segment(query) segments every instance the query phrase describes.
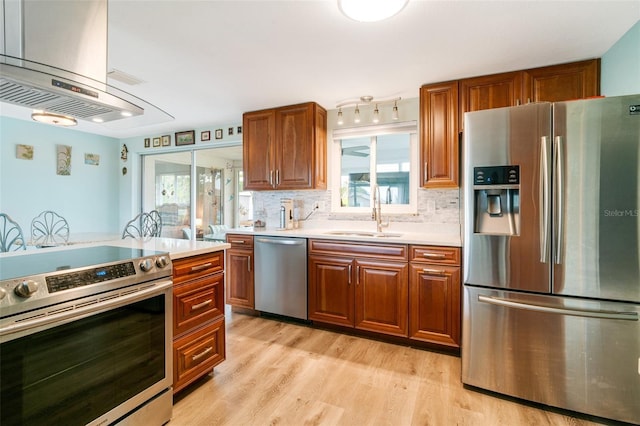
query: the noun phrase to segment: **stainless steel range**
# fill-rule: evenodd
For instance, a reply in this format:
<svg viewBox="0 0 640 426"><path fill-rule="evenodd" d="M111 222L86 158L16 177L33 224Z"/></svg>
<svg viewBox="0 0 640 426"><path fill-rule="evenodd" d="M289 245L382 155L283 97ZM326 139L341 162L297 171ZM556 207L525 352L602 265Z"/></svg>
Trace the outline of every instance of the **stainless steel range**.
<svg viewBox="0 0 640 426"><path fill-rule="evenodd" d="M172 265L167 253L109 246L99 246L58 251L44 250L17 256L0 257L0 424L40 425L45 424L86 425L127 424L162 425L170 420L172 408L172 364L170 344L172 337Z"/></svg>

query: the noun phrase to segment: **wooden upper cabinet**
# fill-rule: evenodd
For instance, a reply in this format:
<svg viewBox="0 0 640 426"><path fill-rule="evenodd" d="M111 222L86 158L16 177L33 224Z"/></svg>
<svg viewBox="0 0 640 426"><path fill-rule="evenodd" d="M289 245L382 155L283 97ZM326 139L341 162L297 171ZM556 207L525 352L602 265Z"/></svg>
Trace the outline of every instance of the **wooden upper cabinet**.
<svg viewBox="0 0 640 426"><path fill-rule="evenodd" d="M523 92L523 97L526 101L535 102L543 101L554 102L586 98L600 95L600 59L595 59L578 62L525 70L523 74L524 83Z"/></svg>
<svg viewBox="0 0 640 426"><path fill-rule="evenodd" d="M420 93L420 111L421 123L420 132L421 148L420 152L421 186L427 188L437 188L458 187L459 154L458 129L458 81L447 82L422 86Z"/></svg>
<svg viewBox="0 0 640 426"><path fill-rule="evenodd" d="M243 117L243 141L245 189L254 190L271 190L326 189L326 111L316 103L301 104L247 113Z"/></svg>
<svg viewBox="0 0 640 426"><path fill-rule="evenodd" d="M522 73L518 71L471 78L460 80L460 129L463 129L464 117L465 112L477 111L487 109L514 106L522 103Z"/></svg>
<svg viewBox="0 0 640 426"><path fill-rule="evenodd" d="M275 153L274 145L275 137L275 114L274 109L254 112L243 114L243 142L244 186L246 189L257 190L265 190L272 189L273 175L273 160Z"/></svg>

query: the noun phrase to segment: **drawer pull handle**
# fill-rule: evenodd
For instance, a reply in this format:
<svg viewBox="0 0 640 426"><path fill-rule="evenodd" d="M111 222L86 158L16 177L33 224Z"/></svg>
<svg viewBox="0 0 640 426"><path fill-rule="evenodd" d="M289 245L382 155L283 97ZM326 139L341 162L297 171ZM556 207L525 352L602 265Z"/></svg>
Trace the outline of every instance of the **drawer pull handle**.
<svg viewBox="0 0 640 426"><path fill-rule="evenodd" d="M432 269L424 268L423 271L423 273L431 275L437 275L444 276L446 273L446 271L437 269Z"/></svg>
<svg viewBox="0 0 640 426"><path fill-rule="evenodd" d="M245 244L245 241L243 240L230 240L230 243L235 244Z"/></svg>
<svg viewBox="0 0 640 426"><path fill-rule="evenodd" d="M191 306L191 311L194 311L209 305L212 303L212 299L207 299L209 300L205 300L205 301L198 304L194 305Z"/></svg>
<svg viewBox="0 0 640 426"><path fill-rule="evenodd" d="M423 253L423 257L431 259L445 259L446 257L446 255L438 253Z"/></svg>
<svg viewBox="0 0 640 426"><path fill-rule="evenodd" d="M191 272L196 272L204 270L209 268L213 266L214 265L210 262L200 265L194 266L191 268Z"/></svg>
<svg viewBox="0 0 640 426"><path fill-rule="evenodd" d="M194 361L194 362L205 356L213 350L213 348L211 347L207 347L205 350L198 354L192 356L192 361Z"/></svg>

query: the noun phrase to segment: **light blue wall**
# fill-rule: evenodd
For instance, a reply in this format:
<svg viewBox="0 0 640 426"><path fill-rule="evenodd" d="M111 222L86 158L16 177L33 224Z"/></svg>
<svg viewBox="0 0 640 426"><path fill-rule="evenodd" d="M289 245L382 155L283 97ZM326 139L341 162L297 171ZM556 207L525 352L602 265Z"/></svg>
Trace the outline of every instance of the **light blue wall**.
<svg viewBox="0 0 640 426"><path fill-rule="evenodd" d="M601 94L607 96L616 96L640 93L640 20L601 57Z"/></svg>
<svg viewBox="0 0 640 426"><path fill-rule="evenodd" d="M72 233L95 232L118 233L122 227L117 214L119 207L119 186L121 178L120 142L116 139L7 117L0 117L0 211L7 213L22 226L24 232L29 236L31 219L44 210L55 210L67 219ZM56 174L56 148L58 144L72 146L71 176L60 176ZM30 145L34 147L34 160L16 159L16 144ZM84 164L84 153L98 154L101 158L98 166Z"/></svg>

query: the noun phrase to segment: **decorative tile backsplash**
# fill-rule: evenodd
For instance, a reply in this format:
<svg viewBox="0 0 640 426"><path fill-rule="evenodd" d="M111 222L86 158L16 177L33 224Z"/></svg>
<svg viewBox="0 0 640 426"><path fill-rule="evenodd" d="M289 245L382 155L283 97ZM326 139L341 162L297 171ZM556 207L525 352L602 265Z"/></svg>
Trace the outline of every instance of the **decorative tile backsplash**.
<svg viewBox="0 0 640 426"><path fill-rule="evenodd" d="M254 218L259 210L263 209L266 217L267 227L278 227L279 221L280 199L285 198L291 198L300 208L300 217L304 218L311 212L316 201L322 207L309 216L306 222L310 224L315 221L362 221L371 222L369 215L357 214L331 213L331 191L310 191L253 191ZM459 226L460 222L460 193L458 189L429 190L418 189L418 211L417 215L401 214L392 214L388 215L392 222L443 224Z"/></svg>

